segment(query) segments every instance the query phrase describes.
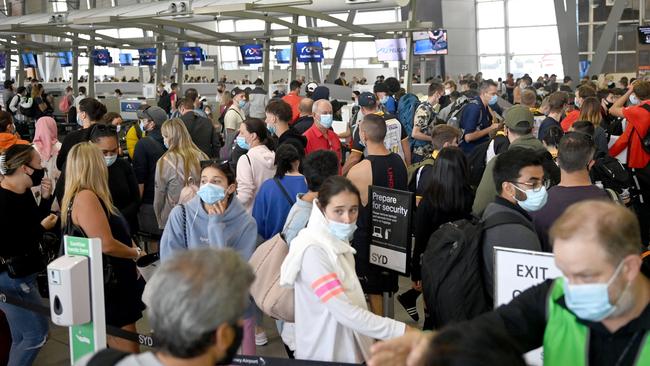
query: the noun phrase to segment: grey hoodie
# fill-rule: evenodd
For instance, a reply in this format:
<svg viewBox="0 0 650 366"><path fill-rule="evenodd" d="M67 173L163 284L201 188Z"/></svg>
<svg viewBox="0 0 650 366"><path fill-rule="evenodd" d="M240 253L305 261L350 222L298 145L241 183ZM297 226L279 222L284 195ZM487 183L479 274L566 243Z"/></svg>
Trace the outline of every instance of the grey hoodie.
<svg viewBox="0 0 650 366"><path fill-rule="evenodd" d="M198 195L185 204L186 212L184 223L182 209L179 204L172 209L166 224L160 243L160 257L162 262L171 258L175 252L189 249L205 247L224 248L232 248L240 254L244 260L249 260L256 246L257 226L252 216L246 212L237 198L232 196L230 203L223 215L208 215L202 206L200 197Z"/></svg>

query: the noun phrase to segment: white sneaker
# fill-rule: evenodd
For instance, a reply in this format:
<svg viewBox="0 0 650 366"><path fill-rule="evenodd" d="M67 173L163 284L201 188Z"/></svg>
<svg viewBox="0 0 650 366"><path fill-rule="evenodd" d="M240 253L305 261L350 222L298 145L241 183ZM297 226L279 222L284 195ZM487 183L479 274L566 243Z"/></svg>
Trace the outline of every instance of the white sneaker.
<svg viewBox="0 0 650 366"><path fill-rule="evenodd" d="M255 342L257 346L264 346L268 344L268 339L266 334L263 330L263 332L257 333L255 335Z"/></svg>

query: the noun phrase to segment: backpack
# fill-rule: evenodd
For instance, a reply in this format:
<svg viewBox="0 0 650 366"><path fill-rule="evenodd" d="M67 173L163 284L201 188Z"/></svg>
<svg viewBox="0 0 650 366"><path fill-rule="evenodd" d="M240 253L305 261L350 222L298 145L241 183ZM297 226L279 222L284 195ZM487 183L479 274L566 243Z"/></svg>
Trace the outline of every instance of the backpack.
<svg viewBox="0 0 650 366"><path fill-rule="evenodd" d="M646 153L650 154L650 132L647 132L645 136L642 136L636 128L634 128L641 141L641 145L643 149ZM647 111L650 112L650 106L647 104L643 104L641 107Z"/></svg>
<svg viewBox="0 0 650 366"><path fill-rule="evenodd" d="M111 366L115 365L125 358L130 355L130 353L108 348L101 350L91 357L87 362L87 366Z"/></svg>
<svg viewBox="0 0 650 366"><path fill-rule="evenodd" d="M424 168L424 166L430 165L432 166L436 160L432 157L429 157L419 162L411 164L407 167L408 185L410 186L414 183L413 187L417 187L422 169Z"/></svg>
<svg viewBox="0 0 650 366"><path fill-rule="evenodd" d="M477 218L464 219L444 224L432 234L421 259L422 263L422 278L424 299L430 314L434 329L438 329L448 324L471 319L493 308L491 290L485 288L483 272L483 242L484 234L487 229L506 224L520 223L531 228L531 223L527 222L519 215L509 212L501 212L493 215L484 221Z"/></svg>
<svg viewBox="0 0 650 366"><path fill-rule="evenodd" d="M411 137L412 132L415 113L417 109L420 104L418 97L411 93L408 93L400 98L399 103L397 109L397 118L405 129L407 136L408 134L409 143L412 149L415 146L419 146L420 142ZM427 143L425 141L421 141L422 145Z"/></svg>
<svg viewBox="0 0 650 366"><path fill-rule="evenodd" d="M35 117L36 115L36 110L38 107L32 100L32 103L30 107L29 108L25 108L21 106L19 108L20 112L23 116L30 117ZM28 98L26 102L30 99L32 99L33 98Z"/></svg>
<svg viewBox="0 0 650 366"><path fill-rule="evenodd" d="M480 183L487 165L487 153L493 141L493 145L495 156L507 150L509 146L509 140L503 135L498 135L493 139L477 145L468 156L469 172L469 182L472 187L478 187Z"/></svg>
<svg viewBox="0 0 650 366"><path fill-rule="evenodd" d="M631 175L616 158L611 157L609 154L602 154L596 158L594 164L590 171L590 176L593 183L601 182L604 189L610 189L618 193L622 193L625 189L630 190L635 186Z"/></svg>
<svg viewBox="0 0 650 366"><path fill-rule="evenodd" d="M445 120L446 124L450 125L457 128L460 128L460 122L462 118L462 114L464 110L467 105L472 104L479 105L479 102L474 98L469 98L465 96L461 96L454 102L446 119ZM483 117L480 115L479 120ZM482 107L481 112L482 114Z"/></svg>
<svg viewBox="0 0 650 366"><path fill-rule="evenodd" d="M70 107L70 103L69 99L67 95L64 95L61 99L58 106L60 111L64 113L67 113Z"/></svg>
<svg viewBox="0 0 650 366"><path fill-rule="evenodd" d="M158 107L162 108L165 112L169 114L171 110L171 98L169 93L166 93L160 97L158 103L157 102Z"/></svg>
<svg viewBox="0 0 650 366"><path fill-rule="evenodd" d="M15 115L15 113L11 111L10 106L11 102L15 96L17 94L11 94L11 96L5 102L5 110L13 115Z"/></svg>

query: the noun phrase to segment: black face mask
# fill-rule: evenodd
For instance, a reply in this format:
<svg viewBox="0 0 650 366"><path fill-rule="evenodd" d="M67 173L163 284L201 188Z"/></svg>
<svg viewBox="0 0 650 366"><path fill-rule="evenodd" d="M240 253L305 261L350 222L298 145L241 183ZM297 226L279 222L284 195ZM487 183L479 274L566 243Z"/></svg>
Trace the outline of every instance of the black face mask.
<svg viewBox="0 0 650 366"><path fill-rule="evenodd" d="M232 344L227 349L223 359L222 359L216 364L221 365L228 365L232 364L233 359L235 355L241 344L243 337L243 327L239 325L233 325L235 332L235 337Z"/></svg>
<svg viewBox="0 0 650 366"><path fill-rule="evenodd" d="M30 176L30 177L32 181L32 185L33 187L38 186L41 184L42 179L43 179L45 174L45 170L43 169L37 169L30 167L33 171L33 172Z"/></svg>

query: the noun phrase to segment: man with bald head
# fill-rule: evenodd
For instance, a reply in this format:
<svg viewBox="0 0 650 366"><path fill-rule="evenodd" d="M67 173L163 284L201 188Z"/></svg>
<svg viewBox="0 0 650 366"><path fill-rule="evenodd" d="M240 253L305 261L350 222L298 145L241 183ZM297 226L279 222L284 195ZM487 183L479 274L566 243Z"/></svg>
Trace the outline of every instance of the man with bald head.
<svg viewBox="0 0 650 366"><path fill-rule="evenodd" d="M300 113L298 118L293 126L300 134L303 134L312 126L314 121L312 111L314 101L310 98L302 98L299 104L299 113Z"/></svg>
<svg viewBox="0 0 650 366"><path fill-rule="evenodd" d="M313 103L312 111L313 115L314 123L304 134L307 139L307 145L305 149L306 156L312 152L322 150L327 150L335 152L340 165L341 157L341 145L338 135L332 130L333 116L333 111L332 104L327 100L322 99Z"/></svg>

